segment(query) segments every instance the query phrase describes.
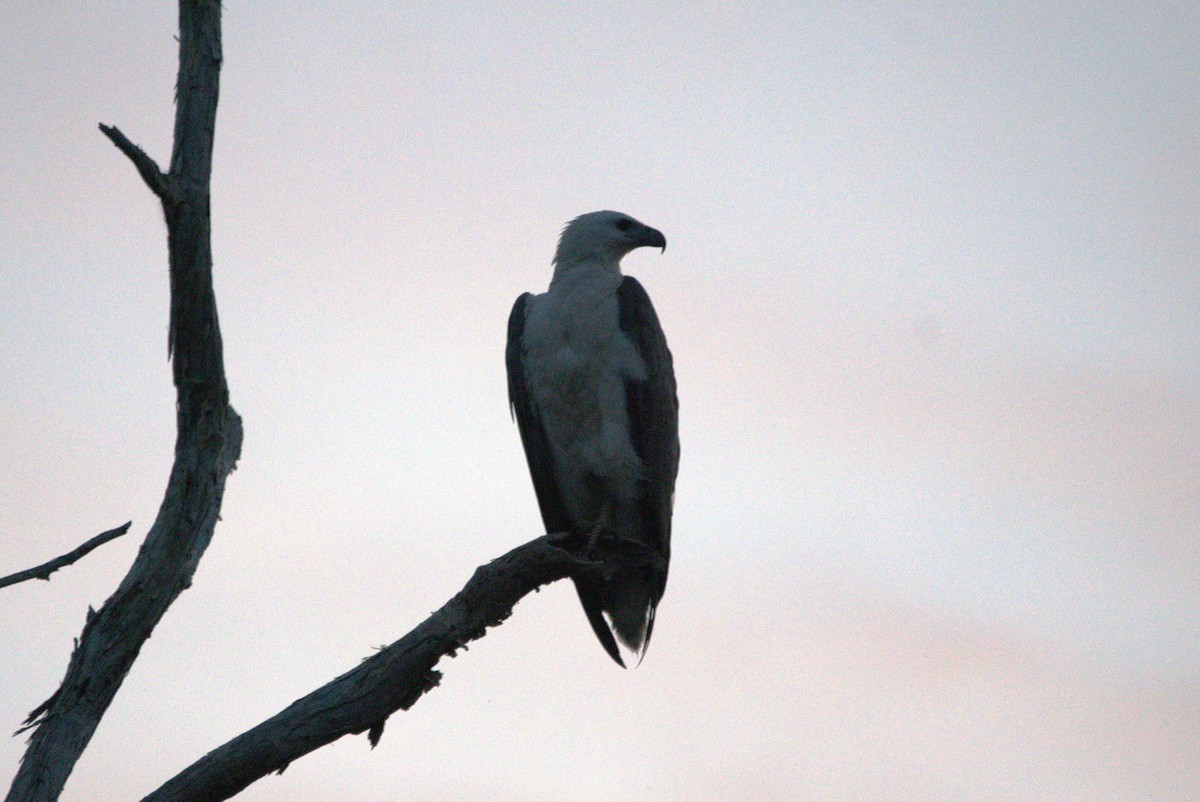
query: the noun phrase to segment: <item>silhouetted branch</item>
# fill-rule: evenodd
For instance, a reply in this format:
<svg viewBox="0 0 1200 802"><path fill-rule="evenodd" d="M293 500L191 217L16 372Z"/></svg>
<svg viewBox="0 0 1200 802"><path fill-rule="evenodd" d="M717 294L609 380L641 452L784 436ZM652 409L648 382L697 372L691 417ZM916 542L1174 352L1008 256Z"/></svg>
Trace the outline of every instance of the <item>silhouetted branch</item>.
<svg viewBox="0 0 1200 802"><path fill-rule="evenodd" d="M411 632L341 676L288 706L281 712L205 755L145 798L142 802L211 802L228 799L268 773L283 771L292 761L346 735L367 732L372 747L378 743L389 715L409 708L427 691L438 685L441 675L434 667L444 655L451 656L507 618L521 598L541 586L574 574L606 573L622 562L662 558L630 543L622 554L606 548L602 563L579 558L582 536L561 533L541 536L478 568L462 590Z"/></svg>
<svg viewBox="0 0 1200 802"><path fill-rule="evenodd" d="M72 564L99 546L125 534L131 526L131 521L125 524L97 535L71 551L65 554L36 567L17 572L6 577L0 578L0 588L16 584L31 579L49 580L51 574L59 569Z"/></svg>

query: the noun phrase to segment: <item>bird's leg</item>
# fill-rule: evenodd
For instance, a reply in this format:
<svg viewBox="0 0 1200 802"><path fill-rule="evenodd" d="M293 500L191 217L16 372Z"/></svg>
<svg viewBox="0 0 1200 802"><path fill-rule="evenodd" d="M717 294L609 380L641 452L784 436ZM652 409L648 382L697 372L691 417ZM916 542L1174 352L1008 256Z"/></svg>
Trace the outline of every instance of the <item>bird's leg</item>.
<svg viewBox="0 0 1200 802"><path fill-rule="evenodd" d="M615 534L611 527L612 515L612 505L606 501L602 506L599 514L593 523L588 536L588 541L587 548L589 552L594 552L602 537L611 537Z"/></svg>

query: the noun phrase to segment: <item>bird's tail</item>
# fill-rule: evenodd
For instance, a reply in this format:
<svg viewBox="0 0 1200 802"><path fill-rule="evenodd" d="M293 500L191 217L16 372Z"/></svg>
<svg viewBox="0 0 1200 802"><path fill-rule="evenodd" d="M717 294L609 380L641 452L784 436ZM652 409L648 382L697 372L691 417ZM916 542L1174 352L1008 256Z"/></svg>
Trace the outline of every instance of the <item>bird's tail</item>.
<svg viewBox="0 0 1200 802"><path fill-rule="evenodd" d="M612 628L620 642L640 656L646 644L649 624L653 613L653 600L650 587L640 576L624 576L606 584L603 605Z"/></svg>
<svg viewBox="0 0 1200 802"><path fill-rule="evenodd" d="M648 645L653 626L656 605L661 595L661 582L651 571L641 570L622 571L607 581L593 581L576 578L575 583L583 607L595 634L610 656L620 665L625 666L617 644L617 640L640 658Z"/></svg>

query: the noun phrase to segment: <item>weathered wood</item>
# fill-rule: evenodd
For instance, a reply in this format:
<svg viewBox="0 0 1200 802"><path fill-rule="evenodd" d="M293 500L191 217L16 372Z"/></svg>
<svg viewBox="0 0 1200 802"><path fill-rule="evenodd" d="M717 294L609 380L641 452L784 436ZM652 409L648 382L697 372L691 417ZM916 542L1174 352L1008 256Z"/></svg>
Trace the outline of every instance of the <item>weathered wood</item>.
<svg viewBox="0 0 1200 802"><path fill-rule="evenodd" d="M281 712L205 755L145 798L143 802L211 802L228 799L267 774L283 771L292 761L346 735L367 732L372 745L377 744L389 715L410 708L425 692L437 686L441 675L434 667L444 655L451 655L505 620L521 598L541 586L572 575L617 570L623 565L640 564L660 558L630 543L624 553L607 551L602 564L579 559L582 536L561 533L542 536L477 569L462 590L411 632L346 673L288 706Z"/></svg>
<svg viewBox="0 0 1200 802"><path fill-rule="evenodd" d="M119 527L105 531L91 538L73 550L38 566L11 574L0 579L0 588L16 584L31 579L39 579L48 581L52 573L75 562L99 546L125 534L131 526L131 522L127 522Z"/></svg>
<svg viewBox="0 0 1200 802"><path fill-rule="evenodd" d="M128 574L98 612L90 612L58 692L32 712L26 722L34 729L29 745L6 799L12 802L55 801L146 640L173 601L188 585L213 533L218 518L226 479L241 452L241 420L229 405L211 270L209 182L221 60L220 5L216 0L180 0L180 60L176 96L175 139L170 171L164 175L153 161L114 128L102 126L103 132L131 159L150 188L161 199L168 228L171 315L168 348L173 355L173 378L177 393L177 435L173 465L162 505Z"/></svg>

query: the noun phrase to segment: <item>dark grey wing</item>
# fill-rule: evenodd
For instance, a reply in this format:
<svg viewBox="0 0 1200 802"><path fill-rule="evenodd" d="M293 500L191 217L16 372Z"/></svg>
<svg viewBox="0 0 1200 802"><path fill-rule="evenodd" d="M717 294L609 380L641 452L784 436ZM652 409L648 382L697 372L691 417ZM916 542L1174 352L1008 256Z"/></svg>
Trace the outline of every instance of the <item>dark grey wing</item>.
<svg viewBox="0 0 1200 802"><path fill-rule="evenodd" d="M510 314L506 355L510 407L516 419L545 527L548 533L571 531L575 525L569 515L556 482L553 455L525 375L522 357L524 329L528 302L533 296L526 292L518 298ZM581 578L575 578L576 588L589 623L607 653L619 664L624 666L615 639L602 615L600 590Z"/></svg>
<svg viewBox="0 0 1200 802"><path fill-rule="evenodd" d="M651 601L643 652L652 634L656 607L665 590L669 557L673 500L680 453L678 434L678 403L672 357L663 331L648 295L636 279L626 276L618 288L619 324L622 331L631 341L644 361L647 375L645 381L626 381L626 398L632 443L644 466L643 489L638 511L643 538L662 556L662 567L651 578Z"/></svg>
<svg viewBox="0 0 1200 802"><path fill-rule="evenodd" d="M506 357L510 408L517 422L544 524L548 533L570 531L572 524L556 483L552 453L526 380L522 358L524 328L527 303L533 295L524 292L515 303L509 318Z"/></svg>

